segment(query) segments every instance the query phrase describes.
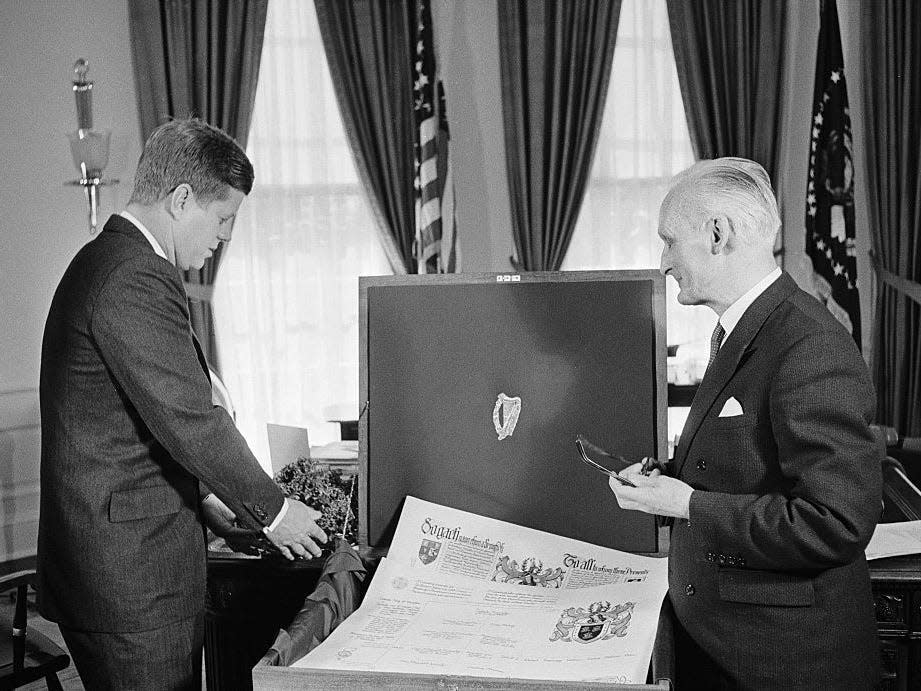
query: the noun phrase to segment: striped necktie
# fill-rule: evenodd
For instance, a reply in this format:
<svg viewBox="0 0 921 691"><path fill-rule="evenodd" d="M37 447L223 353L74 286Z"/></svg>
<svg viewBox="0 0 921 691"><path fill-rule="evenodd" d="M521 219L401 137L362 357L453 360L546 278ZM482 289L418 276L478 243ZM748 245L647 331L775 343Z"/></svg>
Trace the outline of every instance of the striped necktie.
<svg viewBox="0 0 921 691"><path fill-rule="evenodd" d="M725 334L725 331L720 322L718 322L711 337L709 360L708 361L707 370L708 372L715 359L719 350Z"/></svg>

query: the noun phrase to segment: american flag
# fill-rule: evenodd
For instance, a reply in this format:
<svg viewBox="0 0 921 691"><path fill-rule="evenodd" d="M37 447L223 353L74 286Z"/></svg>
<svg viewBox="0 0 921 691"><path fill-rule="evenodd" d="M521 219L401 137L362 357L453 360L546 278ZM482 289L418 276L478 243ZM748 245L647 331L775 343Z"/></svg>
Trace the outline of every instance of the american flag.
<svg viewBox="0 0 921 691"><path fill-rule="evenodd" d="M860 314L856 259L852 147L852 138L839 25L835 0L822 0L815 79L812 127L806 205L806 250L812 261L816 290L823 303L848 330L860 348Z"/></svg>
<svg viewBox="0 0 921 691"><path fill-rule="evenodd" d="M416 129L415 156L415 214L416 226L415 249L418 273L451 273L460 269L455 224L454 191L448 154L449 135L445 109L444 89L441 80L437 78L431 17L430 0L418 0L416 12L416 54L414 68L414 110Z"/></svg>

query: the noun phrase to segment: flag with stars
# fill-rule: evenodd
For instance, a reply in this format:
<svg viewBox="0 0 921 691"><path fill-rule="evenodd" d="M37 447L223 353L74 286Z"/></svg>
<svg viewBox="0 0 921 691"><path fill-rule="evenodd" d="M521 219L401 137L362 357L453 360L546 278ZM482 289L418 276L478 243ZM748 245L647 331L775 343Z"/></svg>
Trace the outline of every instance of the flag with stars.
<svg viewBox="0 0 921 691"><path fill-rule="evenodd" d="M806 251L812 261L816 291L821 301L848 330L860 348L860 313L856 258L852 147L852 138L839 25L835 0L821 0L820 25L816 66L805 220L806 232Z"/></svg>
<svg viewBox="0 0 921 691"><path fill-rule="evenodd" d="M437 78L430 4L430 0L418 0L416 7L416 45L414 69L414 111L416 130L415 155L415 214L416 226L415 249L418 273L451 273L459 270L459 256L456 237L453 181L448 156L449 133L445 109L444 89L441 80Z"/></svg>

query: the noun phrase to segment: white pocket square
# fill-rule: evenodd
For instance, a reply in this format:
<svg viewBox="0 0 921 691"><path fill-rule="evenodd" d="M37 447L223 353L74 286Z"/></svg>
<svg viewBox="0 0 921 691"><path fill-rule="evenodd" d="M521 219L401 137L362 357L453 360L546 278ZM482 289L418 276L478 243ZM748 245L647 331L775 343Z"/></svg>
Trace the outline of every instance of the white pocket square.
<svg viewBox="0 0 921 691"><path fill-rule="evenodd" d="M722 418L729 417L735 417L743 415L743 410L738 400L734 397L730 397L725 403L718 417Z"/></svg>

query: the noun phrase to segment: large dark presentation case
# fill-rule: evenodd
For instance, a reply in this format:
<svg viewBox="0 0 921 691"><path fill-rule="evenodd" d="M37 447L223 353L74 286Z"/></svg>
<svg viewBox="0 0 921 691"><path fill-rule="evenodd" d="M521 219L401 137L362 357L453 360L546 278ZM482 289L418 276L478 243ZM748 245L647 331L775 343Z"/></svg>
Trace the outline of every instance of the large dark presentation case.
<svg viewBox="0 0 921 691"><path fill-rule="evenodd" d="M644 456L667 458L665 280L657 271L594 271L498 274L413 275L359 278L360 399L365 407L359 422L359 543L372 548L387 548L406 495L596 544L633 552L653 553L659 550L654 516L619 509L604 476L579 461L574 441L578 432L613 453L638 461ZM514 432L500 441L495 422L505 423L511 411L497 402L501 394L522 399Z"/></svg>

